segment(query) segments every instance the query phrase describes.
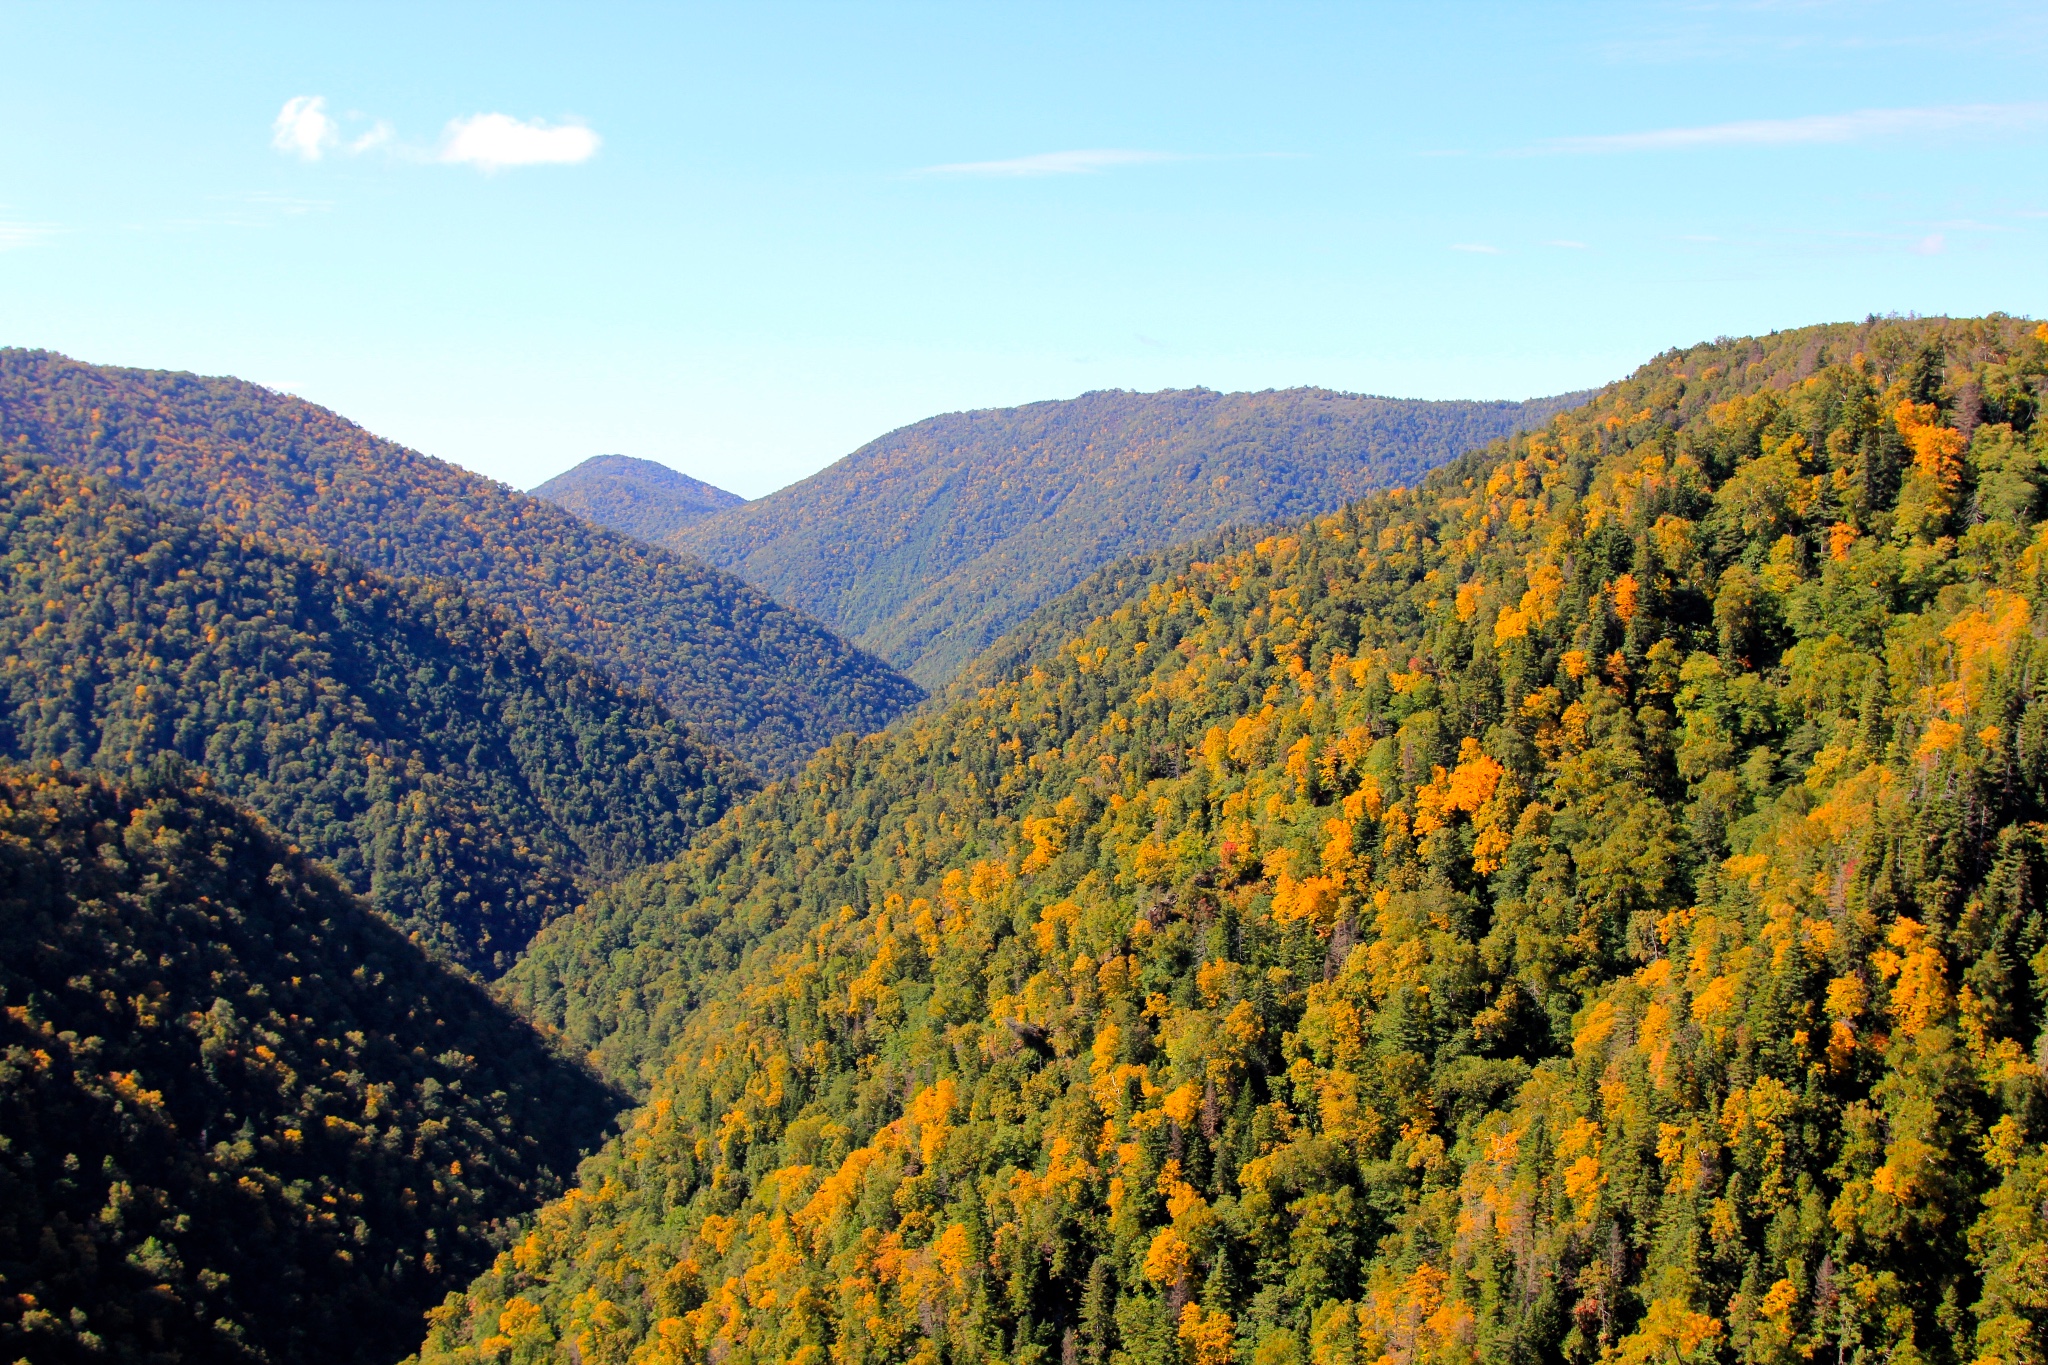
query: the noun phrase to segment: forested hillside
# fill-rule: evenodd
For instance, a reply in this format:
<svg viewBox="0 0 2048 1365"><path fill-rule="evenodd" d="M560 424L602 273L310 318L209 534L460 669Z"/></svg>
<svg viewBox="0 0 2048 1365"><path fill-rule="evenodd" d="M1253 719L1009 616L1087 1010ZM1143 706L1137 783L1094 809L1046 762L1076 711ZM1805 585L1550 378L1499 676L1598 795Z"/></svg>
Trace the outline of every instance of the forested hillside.
<svg viewBox="0 0 2048 1365"><path fill-rule="evenodd" d="M586 520L658 544L686 526L721 511L744 505L746 499L652 461L619 455L594 456L529 491L531 496L554 504Z"/></svg>
<svg viewBox="0 0 2048 1365"><path fill-rule="evenodd" d="M1371 490L1412 483L1434 465L1521 427L1537 425L1576 397L1513 403L1407 401L1298 389L1226 395L1209 391L1097 392L1073 400L939 416L889 434L794 486L676 532L667 543L737 572L778 599L810 612L934 689L1033 610L1122 555L1190 540L1220 528L1324 513Z"/></svg>
<svg viewBox="0 0 2048 1365"><path fill-rule="evenodd" d="M2036 1362L2048 1357L2048 1089L2039 1046L2048 980L2048 698L2036 694L2048 624L2048 427L2036 422L2048 329L2000 316L1823 327L1666 353L1592 403L1335 515L1104 577L1088 589L1107 605L929 713L818 756L798 781L737 807L684 858L620 884L543 934L517 988L649 1096L628 1130L484 1275L435 1314L423 1361L753 1361L1374 1362Z"/></svg>
<svg viewBox="0 0 2048 1365"><path fill-rule="evenodd" d="M418 1337L420 1311L489 1261L501 1225L556 1189L615 1111L617 1100L476 987L438 966L283 841L210 790L164 774L124 787L41 769L0 769L0 1354L34 1362L389 1362Z"/></svg>
<svg viewBox="0 0 2048 1365"><path fill-rule="evenodd" d="M500 610L475 602L446 584L390 580L330 552L314 556L144 501L99 477L0 457L0 758L124 773L171 753L204 768L227 794L258 809L402 927L480 970L501 970L546 917L574 905L579 877L606 875L672 855L755 783L746 770L700 741L652 699L629 691Z"/></svg>
<svg viewBox="0 0 2048 1365"><path fill-rule="evenodd" d="M585 522L561 509L377 437L317 406L241 381L82 364L48 352L0 349L0 447L59 458L165 502L304 547L338 551L388 573L453 579L505 607L632 685L649 687L679 715L766 773L792 770L835 734L875 730L921 697L915 685L798 612L790 611L733 577Z"/></svg>

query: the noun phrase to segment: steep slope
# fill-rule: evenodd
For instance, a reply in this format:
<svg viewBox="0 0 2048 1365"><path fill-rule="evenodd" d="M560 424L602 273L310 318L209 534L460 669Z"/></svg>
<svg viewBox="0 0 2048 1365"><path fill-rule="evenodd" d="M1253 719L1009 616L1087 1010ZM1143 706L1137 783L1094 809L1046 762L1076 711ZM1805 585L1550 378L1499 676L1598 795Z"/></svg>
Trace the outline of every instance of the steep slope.
<svg viewBox="0 0 2048 1365"><path fill-rule="evenodd" d="M529 490L529 495L567 510L583 519L658 544L677 531L715 513L744 505L748 500L652 461L619 455L595 456Z"/></svg>
<svg viewBox="0 0 2048 1365"><path fill-rule="evenodd" d="M386 1362L417 1338L420 1311L489 1261L500 1226L558 1188L616 1109L616 1100L476 987L437 966L275 835L210 791L160 780L125 788L51 772L0 769L0 1348L10 1360L69 1361Z"/></svg>
<svg viewBox="0 0 2048 1365"><path fill-rule="evenodd" d="M834 734L874 730L920 698L917 687L798 612L790 611L734 578L580 520L560 509L377 437L314 405L237 380L87 365L47 352L0 349L0 447L39 453L103 474L159 500L302 546L337 550L384 572L458 580L633 685L649 687L679 715L766 773L793 769Z"/></svg>
<svg viewBox="0 0 2048 1365"><path fill-rule="evenodd" d="M544 918L574 902L577 879L669 856L754 784L745 770L700 742L653 699L621 691L609 677L514 621L442 584L394 582L335 555L309 556L136 498L100 478L4 458L0 472L0 758L124 772L169 753L206 767L227 792L274 821L401 926L479 969L502 968Z"/></svg>
<svg viewBox="0 0 2048 1365"><path fill-rule="evenodd" d="M2035 421L2048 329L1996 316L1816 328L1665 354L1591 404L1334 516L1090 585L1111 607L893 731L823 753L797 782L738 807L685 858L617 886L541 936L558 963L600 967L521 983L613 1067L667 1057L630 1129L494 1268L436 1314L424 1360L1293 1362L2041 1361L2048 1346L2048 1090L2035 1048L2048 989L2048 527L2048 425Z"/></svg>
<svg viewBox="0 0 2048 1365"><path fill-rule="evenodd" d="M1536 425L1575 398L1506 403L1405 401L1301 389L1262 393L1098 391L1073 400L936 417L887 435L806 480L675 533L667 543L737 572L779 599L810 612L933 688L1036 608L1122 554L1179 543L1229 525L1254 524L1324 512L1374 489L1409 484L1434 465L1521 427Z"/></svg>

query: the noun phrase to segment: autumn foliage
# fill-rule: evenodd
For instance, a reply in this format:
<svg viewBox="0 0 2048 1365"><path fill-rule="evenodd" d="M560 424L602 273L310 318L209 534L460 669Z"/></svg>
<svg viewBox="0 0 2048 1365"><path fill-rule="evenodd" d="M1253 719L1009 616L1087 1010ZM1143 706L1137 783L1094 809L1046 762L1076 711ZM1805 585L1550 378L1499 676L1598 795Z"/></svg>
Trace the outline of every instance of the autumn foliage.
<svg viewBox="0 0 2048 1365"><path fill-rule="evenodd" d="M821 1361L1372 1362L2038 1361L2048 1357L2048 1087L2037 1051L2048 987L2048 699L2037 693L2048 614L2047 447L2035 413L2048 347L2030 324L1997 318L1819 328L1672 352L1550 424L1327 517L1113 567L971 668L944 707L822 754L797 780L738 807L678 861L631 877L543 933L511 984L647 1100L626 1133L472 1286L435 1313L423 1361Z"/></svg>

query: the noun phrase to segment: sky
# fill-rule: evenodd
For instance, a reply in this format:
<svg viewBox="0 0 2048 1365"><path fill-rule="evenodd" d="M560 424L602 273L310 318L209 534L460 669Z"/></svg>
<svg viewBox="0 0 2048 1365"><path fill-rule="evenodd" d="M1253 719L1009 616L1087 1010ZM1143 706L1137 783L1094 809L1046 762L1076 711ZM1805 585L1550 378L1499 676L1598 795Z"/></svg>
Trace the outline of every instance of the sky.
<svg viewBox="0 0 2048 1365"><path fill-rule="evenodd" d="M1002 5L64 5L0 3L0 345L48 348L95 362L235 375L320 402L383 435L523 488L601 452L650 458L747 496L760 496L922 416L1106 389L1323 387L1409 397L1519 398L1599 385L1673 345L1884 312L2048 314L2048 8L2038 4Z"/></svg>

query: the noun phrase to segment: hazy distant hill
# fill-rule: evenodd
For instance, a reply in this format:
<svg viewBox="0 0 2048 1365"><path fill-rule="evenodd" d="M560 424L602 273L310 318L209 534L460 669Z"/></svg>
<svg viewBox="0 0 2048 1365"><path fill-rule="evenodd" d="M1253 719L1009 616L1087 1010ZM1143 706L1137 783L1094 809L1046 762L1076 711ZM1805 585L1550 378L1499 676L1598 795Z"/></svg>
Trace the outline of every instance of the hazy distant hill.
<svg viewBox="0 0 2048 1365"><path fill-rule="evenodd" d="M708 516L745 504L746 499L652 461L620 455L602 455L590 458L530 490L530 495L554 504L589 521L655 543Z"/></svg>
<svg viewBox="0 0 2048 1365"><path fill-rule="evenodd" d="M884 436L806 480L675 532L666 543L733 570L780 600L812 613L932 689L1032 611L1119 555L1189 540L1219 528L1322 513L1375 489L1408 484L1458 453L1543 421L1584 394L1518 403L1399 400L1308 389L1226 394L1199 389L1145 394L1105 390L1073 399L935 417Z"/></svg>
<svg viewBox="0 0 2048 1365"><path fill-rule="evenodd" d="M477 986L434 962L271 830L212 790L165 775L117 787L37 767L0 769L0 1340L0 1358L46 1363L207 1361L248 1365L386 1365L417 1339L421 1310L489 1263L501 1226L559 1188L618 1107L617 1099Z"/></svg>
<svg viewBox="0 0 2048 1365"><path fill-rule="evenodd" d="M578 881L670 855L753 785L750 772L695 737L661 706L516 621L441 582L394 581L330 552L316 556L231 531L60 466L32 467L0 459L0 759L124 773L171 753L202 767L225 793L257 809L405 929L480 970L502 969L544 919L575 904Z"/></svg>
<svg viewBox="0 0 2048 1365"><path fill-rule="evenodd" d="M766 772L787 772L837 733L875 730L921 698L916 685L798 612L789 610L738 579L581 520L562 509L385 440L315 405L239 380L86 365L49 352L0 349L0 444L82 465L160 500L302 545L336 549L381 570L461 581L629 682L651 688L680 715Z"/></svg>

